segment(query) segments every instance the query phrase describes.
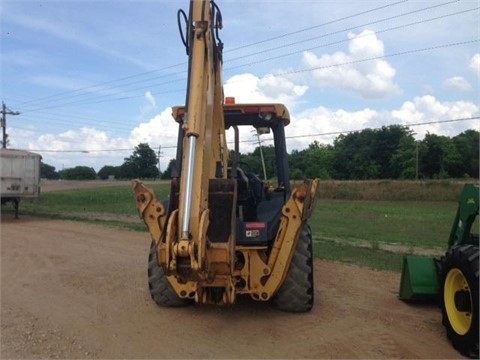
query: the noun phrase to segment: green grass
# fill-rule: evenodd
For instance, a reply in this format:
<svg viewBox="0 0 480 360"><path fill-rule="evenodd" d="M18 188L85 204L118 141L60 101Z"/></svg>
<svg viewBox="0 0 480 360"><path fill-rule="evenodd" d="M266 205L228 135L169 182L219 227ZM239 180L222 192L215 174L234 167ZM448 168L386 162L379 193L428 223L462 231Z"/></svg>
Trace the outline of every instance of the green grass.
<svg viewBox="0 0 480 360"><path fill-rule="evenodd" d="M457 201L414 201L338 200L338 197L329 198L323 193L309 222L313 231L315 256L323 259L348 262L379 269L400 271L402 255L420 249L433 249L440 253L445 249L457 206ZM136 210L133 189L129 186L114 186L110 187L44 193L37 199L21 201L20 216L24 214L59 219L73 220L138 231L147 231ZM148 185L152 187L160 200L167 198L169 191L169 184ZM12 206L2 206L2 213L13 214ZM353 188L361 186L352 182ZM378 189L378 182L371 186ZM388 199L388 191L382 191Z"/></svg>
<svg viewBox="0 0 480 360"><path fill-rule="evenodd" d="M38 199L26 199L21 201L20 206L20 217L23 214L58 219L80 221L136 231L147 231L143 222L139 217L135 204L134 193L131 186L113 186L94 189L86 189L51 192L43 193ZM163 184L161 185L149 185L155 192L160 199L166 199L169 193L169 187ZM2 212L8 214L13 214L13 209L7 205L2 207Z"/></svg>
<svg viewBox="0 0 480 360"><path fill-rule="evenodd" d="M38 199L22 201L21 208L23 212L27 212L31 214L40 214L61 216L75 214L78 218L82 218L82 214L87 218L91 218L90 214L137 216L137 212L135 204L134 193L131 187L127 186L114 186L101 188L51 192L42 194ZM161 200L166 198L169 191L168 185L154 185L150 186Z"/></svg>
<svg viewBox="0 0 480 360"><path fill-rule="evenodd" d="M315 239L341 239L352 244L369 242L374 247L378 243L395 244L409 247L432 248L444 248L447 242L451 226L454 219L457 204L453 202L412 202L358 201L336 200L320 200L317 204L316 211L310 221Z"/></svg>
<svg viewBox="0 0 480 360"><path fill-rule="evenodd" d="M457 201L463 189L464 183L478 183L478 179L465 180L438 180L416 181L384 180L352 181L322 180L320 187L320 199L365 200L390 201Z"/></svg>
<svg viewBox="0 0 480 360"><path fill-rule="evenodd" d="M446 249L451 227L457 210L457 202L370 201L320 200L317 204L315 212L309 222L312 228L315 256L322 259L347 262L382 270L401 271L403 254L442 255ZM472 229L478 229L478 217Z"/></svg>
<svg viewBox="0 0 480 360"><path fill-rule="evenodd" d="M314 243L314 255L318 258L331 261L337 261L355 264L366 267L382 270L394 271L401 272L403 254L376 249L366 248L354 246L350 244L341 244L324 241Z"/></svg>

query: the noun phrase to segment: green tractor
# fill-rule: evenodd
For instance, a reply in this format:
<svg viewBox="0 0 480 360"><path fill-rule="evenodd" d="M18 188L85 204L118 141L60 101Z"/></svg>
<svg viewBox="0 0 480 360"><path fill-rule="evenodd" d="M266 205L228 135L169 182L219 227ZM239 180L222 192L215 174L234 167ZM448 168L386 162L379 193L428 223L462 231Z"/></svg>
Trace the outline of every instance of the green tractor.
<svg viewBox="0 0 480 360"><path fill-rule="evenodd" d="M479 185L466 184L461 195L457 212L450 234L447 251L444 256L437 258L432 258L417 256L404 256L403 267L400 285L399 298L403 300L413 302L438 301L442 312L442 322L446 329L447 336L453 345L462 355L478 359L479 353L479 240L478 229L472 234L474 222L479 213Z"/></svg>

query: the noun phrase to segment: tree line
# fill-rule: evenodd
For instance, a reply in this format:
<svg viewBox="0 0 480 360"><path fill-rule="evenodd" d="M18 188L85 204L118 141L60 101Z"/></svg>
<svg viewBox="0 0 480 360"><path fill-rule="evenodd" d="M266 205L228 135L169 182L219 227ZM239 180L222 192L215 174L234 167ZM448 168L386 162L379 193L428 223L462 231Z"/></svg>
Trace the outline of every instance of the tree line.
<svg viewBox="0 0 480 360"><path fill-rule="evenodd" d="M375 129L369 129L338 136L332 145L323 145L315 141L305 149L300 151L293 150L289 157L289 161L292 178L315 177L326 179L355 180L384 179L431 179L454 178L479 178L479 132L474 130L468 130L452 138L433 134L427 133L423 140L415 140L413 133L409 128L397 125Z"/></svg>
<svg viewBox="0 0 480 360"><path fill-rule="evenodd" d="M453 137L442 136L427 133L423 140L415 140L413 131L404 126L393 125L375 129L367 129L338 136L331 145L322 144L317 141L312 142L308 147L302 150L293 150L288 156L291 179L313 178L347 180L392 179L431 179L454 178L479 178L479 132L475 130L467 130ZM147 143L140 143L131 156L125 159L121 166L104 166L96 174L95 169L81 166L56 172L53 166L42 164L42 177L68 179L106 179L113 176L117 179L148 178L158 178L169 179L175 161L171 160L166 170L160 174L157 166L158 160L154 151ZM255 148L251 153L240 154L241 166L245 166L247 171L253 172L263 178L264 167L268 178L275 177L274 148L270 145Z"/></svg>
<svg viewBox="0 0 480 360"><path fill-rule="evenodd" d="M76 180L91 180L100 179L105 180L111 178L119 179L148 178L154 179L159 177L160 173L157 167L158 161L157 157L153 149L146 143L141 143L135 147L132 155L124 159L123 165L117 166L105 165L97 173L92 167L82 166L78 166L61 170L57 172L53 166L43 163L41 166L41 177L49 179Z"/></svg>

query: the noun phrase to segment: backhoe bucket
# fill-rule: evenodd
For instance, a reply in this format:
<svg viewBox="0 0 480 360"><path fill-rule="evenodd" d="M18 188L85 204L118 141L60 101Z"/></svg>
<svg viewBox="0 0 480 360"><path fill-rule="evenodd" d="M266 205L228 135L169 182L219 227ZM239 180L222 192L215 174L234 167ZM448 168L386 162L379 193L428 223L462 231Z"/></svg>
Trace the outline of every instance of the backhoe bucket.
<svg viewBox="0 0 480 360"><path fill-rule="evenodd" d="M439 285L435 263L435 259L431 257L417 256L411 256L409 255L404 257L399 293L399 298L403 300L416 301L431 301L436 299L439 291Z"/></svg>

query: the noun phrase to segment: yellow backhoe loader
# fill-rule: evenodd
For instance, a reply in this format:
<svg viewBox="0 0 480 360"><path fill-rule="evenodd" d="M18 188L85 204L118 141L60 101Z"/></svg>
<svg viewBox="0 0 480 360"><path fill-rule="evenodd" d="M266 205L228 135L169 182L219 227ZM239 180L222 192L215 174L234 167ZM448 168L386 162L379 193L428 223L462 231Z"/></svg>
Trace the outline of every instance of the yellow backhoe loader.
<svg viewBox="0 0 480 360"><path fill-rule="evenodd" d="M238 295L248 295L257 301L269 301L281 311L304 312L312 309L314 296L312 236L307 220L311 216L317 196L318 179L308 181L294 188L290 185L285 138L285 128L290 122L289 112L283 104L235 104L231 98L224 98L222 80L222 43L218 35L222 25L221 13L215 1L192 0L188 15L179 9L178 18L180 33L188 55L188 80L185 106L172 107L173 118L178 124L176 164L172 172L170 196L166 201L159 201L153 192L137 180L134 185L137 208L148 228L152 239L148 267L148 282L152 298L161 306L183 306L191 303L208 304L234 304ZM252 129L257 135L270 134L273 138L275 152L274 167L275 174L269 174L274 183L260 177L240 162L240 145L249 144L241 139L241 135L252 135ZM234 151L228 151L227 143L234 143ZM186 25L183 31L182 20Z"/></svg>

